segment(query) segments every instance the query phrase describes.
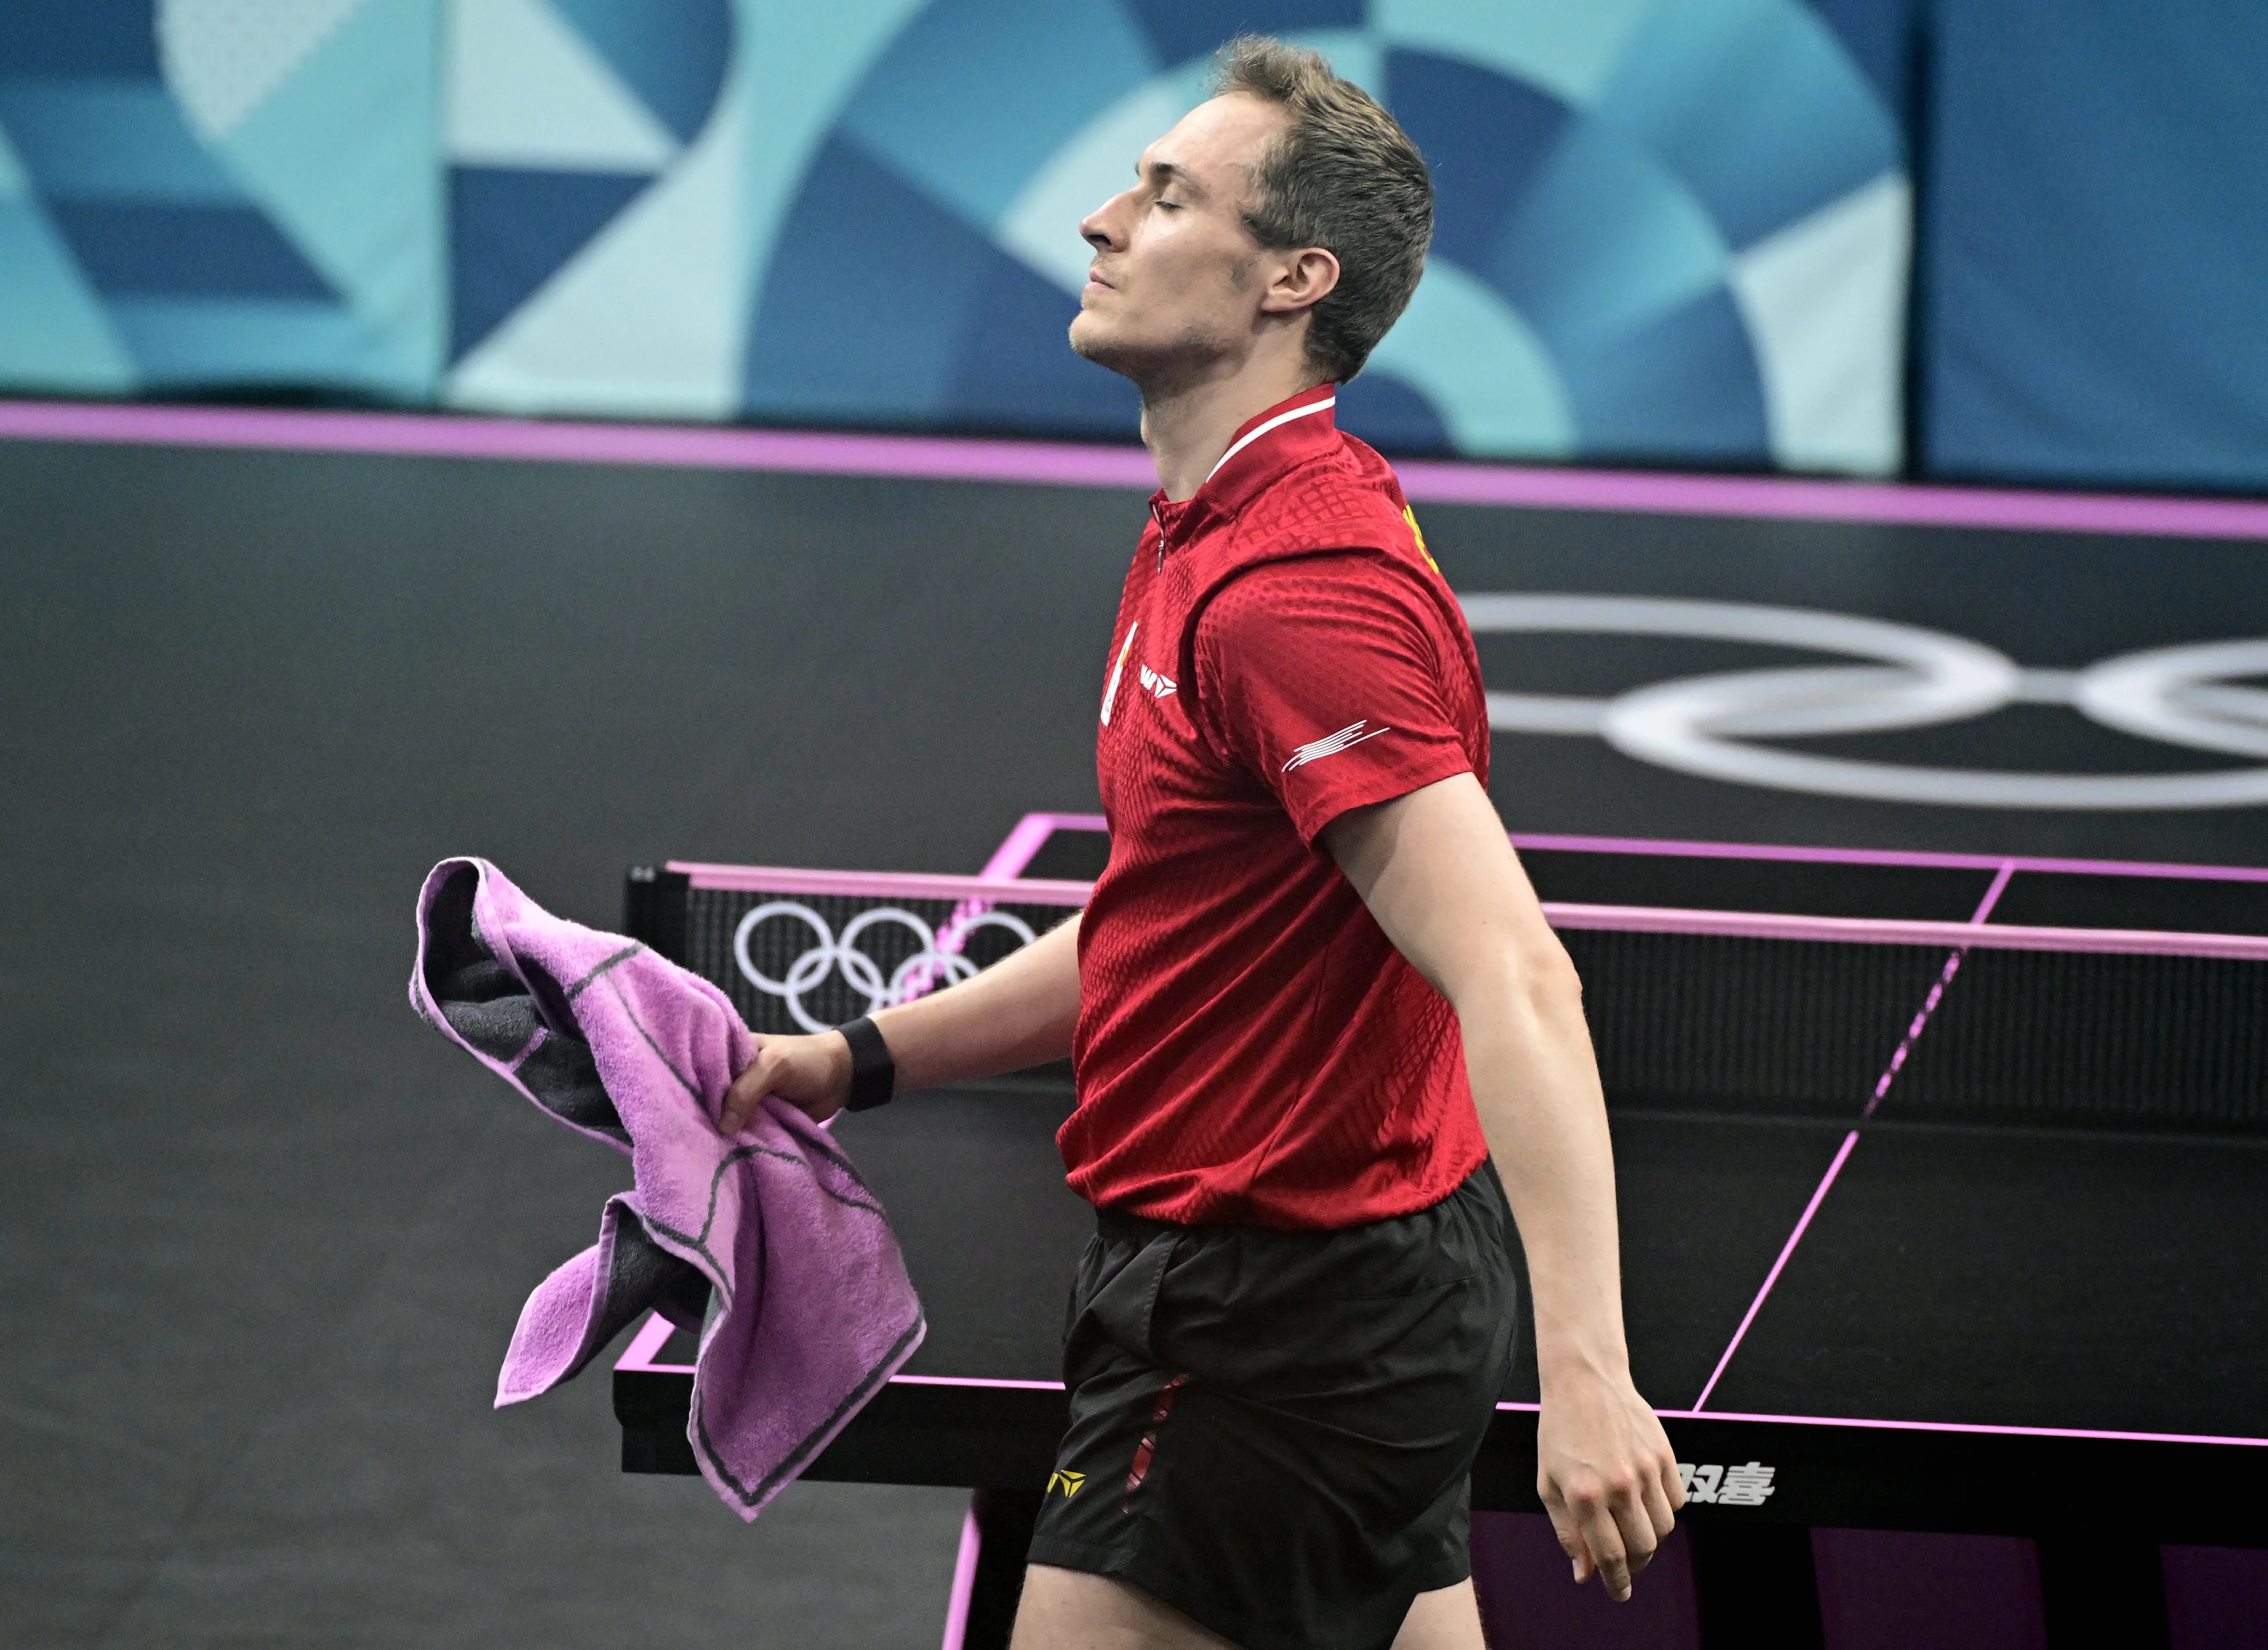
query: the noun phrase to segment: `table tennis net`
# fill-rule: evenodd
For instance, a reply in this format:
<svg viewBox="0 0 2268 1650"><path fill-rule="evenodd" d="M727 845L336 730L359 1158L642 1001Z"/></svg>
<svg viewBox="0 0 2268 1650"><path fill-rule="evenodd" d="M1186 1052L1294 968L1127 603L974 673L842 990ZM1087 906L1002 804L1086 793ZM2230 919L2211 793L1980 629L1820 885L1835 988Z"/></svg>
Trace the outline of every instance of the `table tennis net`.
<svg viewBox="0 0 2268 1650"><path fill-rule="evenodd" d="M1955 956L1947 947L1593 930L1562 933L1584 981L1586 1012L1610 1101L1629 1104L1852 1116L1881 1095L1874 1115L1882 1120L2008 1123L2268 1132L2268 963L2201 957L1972 948Z"/></svg>
<svg viewBox="0 0 2268 1650"><path fill-rule="evenodd" d="M1877 1119L2268 1133L2268 962L2193 956L1970 948L1955 962L1947 947L1583 927L1562 933L1585 984L1585 1009L1611 1105L1856 1119L1873 1101ZM1066 918L1075 907L1062 883L1034 900L812 889L812 873L779 873L782 887L702 888L679 873L643 871L630 881L630 931L725 990L752 1028L775 1034L821 1029L964 978Z"/></svg>

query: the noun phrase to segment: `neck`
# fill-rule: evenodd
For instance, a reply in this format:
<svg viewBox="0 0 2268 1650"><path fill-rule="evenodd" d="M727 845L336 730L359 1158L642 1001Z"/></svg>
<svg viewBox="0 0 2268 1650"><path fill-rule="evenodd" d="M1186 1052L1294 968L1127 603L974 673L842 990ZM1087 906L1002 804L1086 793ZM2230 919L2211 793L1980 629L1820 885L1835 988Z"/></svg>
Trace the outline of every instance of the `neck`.
<svg viewBox="0 0 2268 1650"><path fill-rule="evenodd" d="M1143 386L1142 435L1167 499L1178 503L1193 497L1221 460L1239 427L1263 410L1321 382L1303 357L1292 361L1248 359L1227 372L1166 385Z"/></svg>

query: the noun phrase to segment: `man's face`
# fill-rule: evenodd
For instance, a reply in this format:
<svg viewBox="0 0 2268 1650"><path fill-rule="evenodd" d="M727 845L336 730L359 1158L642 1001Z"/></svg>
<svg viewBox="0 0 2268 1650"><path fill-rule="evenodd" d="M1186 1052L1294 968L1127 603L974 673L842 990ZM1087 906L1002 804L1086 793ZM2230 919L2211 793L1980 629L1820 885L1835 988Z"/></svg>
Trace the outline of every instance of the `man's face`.
<svg viewBox="0 0 2268 1650"><path fill-rule="evenodd" d="M1257 268L1267 256L1241 218L1255 187L1255 170L1267 146L1289 123L1288 111L1247 94L1229 94L1200 105L1145 151L1137 165L1137 182L1084 219L1079 229L1095 254L1069 339L1077 352L1146 387L1195 374L1239 354L1256 329L1270 272Z"/></svg>

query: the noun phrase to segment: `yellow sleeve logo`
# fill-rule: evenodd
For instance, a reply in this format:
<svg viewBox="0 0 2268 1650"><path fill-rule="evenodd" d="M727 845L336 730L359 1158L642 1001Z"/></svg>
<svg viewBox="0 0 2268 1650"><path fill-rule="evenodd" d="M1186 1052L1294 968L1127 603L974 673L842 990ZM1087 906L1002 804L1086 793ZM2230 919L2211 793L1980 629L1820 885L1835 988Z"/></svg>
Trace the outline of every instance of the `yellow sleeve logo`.
<svg viewBox="0 0 2268 1650"><path fill-rule="evenodd" d="M1428 550L1422 531L1415 517L1413 509L1405 505L1403 519L1412 533L1415 547L1438 575L1440 571L1439 565Z"/></svg>
<svg viewBox="0 0 2268 1650"><path fill-rule="evenodd" d="M1051 1494L1059 1488L1066 1499L1072 1497L1083 1484L1086 1474L1059 1470L1052 1473L1043 1494Z"/></svg>

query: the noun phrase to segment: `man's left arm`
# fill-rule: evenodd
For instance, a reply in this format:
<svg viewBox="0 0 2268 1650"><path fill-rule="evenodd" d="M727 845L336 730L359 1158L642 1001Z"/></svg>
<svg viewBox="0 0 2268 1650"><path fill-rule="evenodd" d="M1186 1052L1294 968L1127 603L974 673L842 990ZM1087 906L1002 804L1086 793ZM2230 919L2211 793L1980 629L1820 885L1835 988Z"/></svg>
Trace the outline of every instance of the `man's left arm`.
<svg viewBox="0 0 2268 1650"><path fill-rule="evenodd" d="M1458 1016L1477 1115L1511 1203L1527 1256L1542 1389L1538 1488L1580 1582L1594 1573L1618 1600L1669 1531L1684 1497L1670 1445L1631 1380L1622 1317L1613 1163L1602 1096L1572 963L1546 920L1484 790L1468 772L1335 818L1319 837L1400 953L1450 1002Z"/></svg>

